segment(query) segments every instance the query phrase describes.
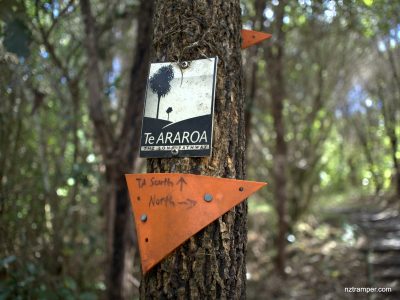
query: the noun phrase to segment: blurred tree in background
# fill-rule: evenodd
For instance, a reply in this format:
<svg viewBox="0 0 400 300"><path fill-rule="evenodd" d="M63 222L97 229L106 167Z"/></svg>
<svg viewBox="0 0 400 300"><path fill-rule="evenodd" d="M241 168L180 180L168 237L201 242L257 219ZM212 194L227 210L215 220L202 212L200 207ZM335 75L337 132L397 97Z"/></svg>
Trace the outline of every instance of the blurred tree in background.
<svg viewBox="0 0 400 300"><path fill-rule="evenodd" d="M151 44L153 1L125 0L102 1L98 0L0 0L0 299L96 299L108 294L110 300L137 295L140 275L135 236L123 173L143 170L142 161L137 158L138 136ZM246 85L247 179L268 181L270 186L249 202L251 233L256 231L258 239L266 241L254 264L263 265L273 255L276 268L283 278L288 275L293 259L292 244L303 246L301 238L315 213L330 207L342 208L354 205L358 201L363 205L373 198L375 204L398 208L400 196L400 2L385 0L317 0L280 1L242 0L243 27L272 33L272 39L242 52ZM253 245L249 251L249 278L255 275L252 265ZM267 221L257 227L260 213ZM268 274L257 279L261 287ZM322 229L315 235L324 235Z"/></svg>
<svg viewBox="0 0 400 300"><path fill-rule="evenodd" d="M371 75L377 67L383 68L386 78L381 77L380 84L394 83L399 67L392 58L392 73L387 74L390 55L399 54L398 20L390 20L390 16L398 18L399 5L389 2L379 5L380 9L367 1L352 1L344 3L340 1L272 1L268 3L256 0L253 4L244 5L249 15L248 26L274 33L272 40L256 53L248 53L247 60L257 62L248 72L251 105L248 106L252 129L249 153L249 171L252 176L271 178L273 197L268 196L269 191L265 191L268 199L274 198L278 220L275 242L277 246L277 268L284 275L285 260L284 254L288 236L299 219L309 211L313 199L350 192L379 192L397 189L399 147L397 141L399 134L399 97L393 92L387 99L373 101L369 85L376 85L377 79ZM380 30L385 17L398 31L392 33L392 42L386 41L385 51L382 49L386 34ZM383 17L383 9L391 12ZM382 127L387 127L386 138ZM390 108L384 109L384 100ZM386 54L387 62L381 61ZM258 167L264 162L265 168ZM381 51L376 50L381 45Z"/></svg>

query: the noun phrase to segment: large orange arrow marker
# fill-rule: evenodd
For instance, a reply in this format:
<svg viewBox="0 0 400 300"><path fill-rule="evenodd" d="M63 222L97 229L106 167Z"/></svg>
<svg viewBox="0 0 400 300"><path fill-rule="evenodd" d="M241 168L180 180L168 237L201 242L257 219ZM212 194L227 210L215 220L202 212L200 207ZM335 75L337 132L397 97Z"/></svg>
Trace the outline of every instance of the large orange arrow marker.
<svg viewBox="0 0 400 300"><path fill-rule="evenodd" d="M158 263L180 245L192 236L262 187L266 185L266 183L212 177L196 175L171 173L152 173L148 174L127 174L126 177L134 215L138 237L143 273L145 273Z"/></svg>
<svg viewBox="0 0 400 300"><path fill-rule="evenodd" d="M256 31L242 29L241 31L242 39L242 43L241 48L244 49L259 43L264 40L269 38L273 35L267 33Z"/></svg>

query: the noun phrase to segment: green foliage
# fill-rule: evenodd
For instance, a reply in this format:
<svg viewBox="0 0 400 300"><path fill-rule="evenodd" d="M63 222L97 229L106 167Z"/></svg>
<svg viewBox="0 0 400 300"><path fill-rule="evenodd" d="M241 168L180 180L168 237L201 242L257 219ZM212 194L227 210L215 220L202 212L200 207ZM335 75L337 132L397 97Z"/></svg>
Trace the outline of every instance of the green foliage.
<svg viewBox="0 0 400 300"><path fill-rule="evenodd" d="M13 19L5 24L4 29L4 35L3 44L7 51L14 53L18 55L26 58L29 54L29 46L31 42L31 34L28 28L24 23L24 22L19 19Z"/></svg>
<svg viewBox="0 0 400 300"><path fill-rule="evenodd" d="M0 1L0 215L0 299L98 299L105 290L106 253L108 198L111 187L105 185L105 166L97 147L88 111L86 76L87 59L82 46L84 42L84 28L78 1L38 1ZM136 21L138 1L91 1L97 23L101 69L104 79L105 110L118 130L123 119L132 54L135 43Z"/></svg>
<svg viewBox="0 0 400 300"><path fill-rule="evenodd" d="M0 283L0 299L61 299L76 299L87 300L98 299L98 292L93 288L89 288L85 291L79 291L77 283L72 277L65 277L58 280L47 281L45 271L39 263L30 262L23 264L17 260L15 256L10 256L0 261L0 271L3 275L3 279ZM13 257L13 261L9 260ZM12 264L16 265L14 268Z"/></svg>
<svg viewBox="0 0 400 300"><path fill-rule="evenodd" d="M373 0L363 0L363 1L367 6L371 6L374 2Z"/></svg>
<svg viewBox="0 0 400 300"><path fill-rule="evenodd" d="M284 74L284 88L287 97L284 101L285 137L288 147L286 162L289 170L286 178L288 182L289 212L292 222L307 212L312 204L319 205L326 202L320 198L355 194L392 193L395 188L393 179L396 175L393 165L393 151L384 124L396 124L400 104L395 96L399 92L389 85L396 73L381 72L380 79L364 74L373 74L375 68L385 68L389 71L390 67L382 58L388 58L389 53L378 54L376 49L386 43L386 50L391 46L395 61L398 53L399 36L394 37L398 32L400 21L394 11L398 10L398 3L383 1L349 1L345 3L338 1L300 1L286 4L283 28L285 33ZM274 174L271 160L276 159L274 140L273 123L271 116L271 103L275 100L270 98L269 82L275 79L266 77L269 66L268 58L258 55L258 84L260 92L253 109L253 132L250 145L249 174L255 178L265 178L274 186ZM273 33L273 5L267 4L264 12L266 31ZM371 93L377 82L381 82L381 95L375 98ZM383 96L391 114L384 116L381 103ZM399 121L394 131L399 139ZM356 97L352 96L356 86L360 89ZM265 198L272 199L270 192L265 191ZM390 30L392 37L391 42L386 36ZM265 168L259 168L263 160ZM273 43L264 47L273 47Z"/></svg>

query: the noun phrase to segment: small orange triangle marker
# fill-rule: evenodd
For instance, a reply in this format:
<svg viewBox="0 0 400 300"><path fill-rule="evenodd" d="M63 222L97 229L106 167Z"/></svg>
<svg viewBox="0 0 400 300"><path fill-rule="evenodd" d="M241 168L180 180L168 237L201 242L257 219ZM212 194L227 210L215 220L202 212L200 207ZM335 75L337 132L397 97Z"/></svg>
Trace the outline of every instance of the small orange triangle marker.
<svg viewBox="0 0 400 300"><path fill-rule="evenodd" d="M273 35L266 33L257 31L249 30L242 29L241 31L242 39L242 43L241 48L244 49L259 43L271 37Z"/></svg>
<svg viewBox="0 0 400 300"><path fill-rule="evenodd" d="M204 176L188 174L168 173L150 173L148 174L125 174L127 182L137 231L143 274L148 271L184 242L191 237L262 187L267 183Z"/></svg>

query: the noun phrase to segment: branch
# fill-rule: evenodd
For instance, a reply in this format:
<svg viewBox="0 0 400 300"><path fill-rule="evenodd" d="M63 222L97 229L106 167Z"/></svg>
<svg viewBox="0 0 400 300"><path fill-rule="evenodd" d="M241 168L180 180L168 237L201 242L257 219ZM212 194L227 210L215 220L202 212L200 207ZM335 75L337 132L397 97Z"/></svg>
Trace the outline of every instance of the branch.
<svg viewBox="0 0 400 300"><path fill-rule="evenodd" d="M47 34L43 26L40 21L39 12L39 0L35 0L35 18L38 24L38 28L42 39L42 41L56 66L60 69L63 74L67 79L68 80L70 80L68 70L63 64L59 57L57 55L55 51L54 45L50 43L49 38L49 31Z"/></svg>
<svg viewBox="0 0 400 300"><path fill-rule="evenodd" d="M86 37L84 44L87 52L88 58L87 81L89 92L89 113L93 123L96 136L98 140L103 157L107 161L110 157L112 151L113 139L113 134L109 125L109 121L105 115L102 101L103 97L103 84L99 66L99 58L98 47L95 29L95 21L93 17L89 0L81 0L80 3L82 16L83 18Z"/></svg>
<svg viewBox="0 0 400 300"><path fill-rule="evenodd" d="M141 125L141 115L142 117L148 70L148 66L150 58L152 35L152 17L154 9L154 1L141 0L139 10L137 36L137 44L132 67L130 72L129 93L125 109L126 113L124 117L122 128L119 137L120 144L118 150L121 155L126 161L128 168L132 168L134 160L139 150L139 146Z"/></svg>
<svg viewBox="0 0 400 300"><path fill-rule="evenodd" d="M70 0L64 8L62 9L57 17L53 19L52 25L50 27L47 31L46 34L47 36L50 35L51 31L53 30L55 26L58 22L67 12L70 7L74 4L75 0Z"/></svg>

